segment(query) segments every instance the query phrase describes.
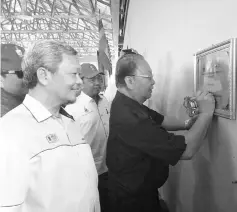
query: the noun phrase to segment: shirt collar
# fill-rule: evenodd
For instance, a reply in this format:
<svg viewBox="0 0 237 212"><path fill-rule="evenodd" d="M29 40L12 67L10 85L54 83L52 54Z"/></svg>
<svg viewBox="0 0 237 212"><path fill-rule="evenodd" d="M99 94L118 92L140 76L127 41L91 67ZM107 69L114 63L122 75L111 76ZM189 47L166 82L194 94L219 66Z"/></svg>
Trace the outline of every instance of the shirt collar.
<svg viewBox="0 0 237 212"><path fill-rule="evenodd" d="M41 122L51 117L52 115L39 101L27 94L23 102L23 104L31 113L35 119L39 122ZM65 116L74 120L72 116L69 114L61 107L59 113Z"/></svg>
<svg viewBox="0 0 237 212"><path fill-rule="evenodd" d="M145 112L146 112L146 106L144 105L139 103L133 99L129 97L118 91L117 90L116 97L114 98L122 100L123 103L130 106L133 106L134 109L141 110Z"/></svg>
<svg viewBox="0 0 237 212"><path fill-rule="evenodd" d="M67 112L62 106L59 111L59 113L75 121L73 116L68 113Z"/></svg>

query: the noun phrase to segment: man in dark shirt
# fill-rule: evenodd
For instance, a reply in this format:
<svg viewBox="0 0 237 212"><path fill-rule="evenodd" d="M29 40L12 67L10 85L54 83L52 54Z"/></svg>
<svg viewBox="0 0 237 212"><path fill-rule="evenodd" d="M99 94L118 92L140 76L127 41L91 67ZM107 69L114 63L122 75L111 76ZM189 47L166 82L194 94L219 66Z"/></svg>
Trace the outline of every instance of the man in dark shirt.
<svg viewBox="0 0 237 212"><path fill-rule="evenodd" d="M20 104L21 104L24 99L25 95L28 91L24 85L23 82L23 73L21 70L21 63L24 52L23 48L14 44L1 44L1 79L2 83L1 88L1 110L0 117L1 117L14 108Z"/></svg>
<svg viewBox="0 0 237 212"><path fill-rule="evenodd" d="M117 93L112 103L110 121L110 130L107 148L107 164L109 171L109 187L110 211L117 212L157 212L162 211L158 199L158 193L157 189L163 185L168 177L169 165L174 165L181 159L191 159L201 146L202 142L212 118L214 107L214 97L206 92L200 93L197 97L200 113L196 121L184 135L177 135L167 132L167 130L178 130L185 129L185 124L172 117L165 117L143 105L146 100L151 97L152 90L155 83L153 79L151 68L142 56L136 53L130 53L124 55L118 60L116 68L116 85L118 89Z"/></svg>

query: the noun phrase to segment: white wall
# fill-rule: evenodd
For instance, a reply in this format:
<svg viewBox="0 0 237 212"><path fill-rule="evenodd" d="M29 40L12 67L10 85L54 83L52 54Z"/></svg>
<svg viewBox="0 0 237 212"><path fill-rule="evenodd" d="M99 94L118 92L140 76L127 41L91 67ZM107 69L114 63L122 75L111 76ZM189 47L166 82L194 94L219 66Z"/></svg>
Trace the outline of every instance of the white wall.
<svg viewBox="0 0 237 212"><path fill-rule="evenodd" d="M156 82L155 89L150 104L153 108L165 114L170 114L182 118L186 118L182 106L183 98L187 95L192 95L193 91L193 54L197 51L233 37L237 37L237 29L236 25L237 17L237 0L130 0L124 47L132 47L144 55L153 70ZM164 188L164 195L169 205L171 212L237 212L237 185L231 182L237 180L237 122L223 118L215 117L204 145L193 160L180 162L174 167L170 167L170 177Z"/></svg>

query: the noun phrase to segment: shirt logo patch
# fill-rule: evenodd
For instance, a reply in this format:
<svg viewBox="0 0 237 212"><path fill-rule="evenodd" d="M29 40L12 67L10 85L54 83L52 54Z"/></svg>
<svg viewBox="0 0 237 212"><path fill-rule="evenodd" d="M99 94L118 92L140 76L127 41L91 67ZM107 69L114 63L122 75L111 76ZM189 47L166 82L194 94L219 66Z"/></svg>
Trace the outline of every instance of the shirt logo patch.
<svg viewBox="0 0 237 212"><path fill-rule="evenodd" d="M46 136L47 141L50 143L56 143L58 140L58 138L56 134L50 134Z"/></svg>

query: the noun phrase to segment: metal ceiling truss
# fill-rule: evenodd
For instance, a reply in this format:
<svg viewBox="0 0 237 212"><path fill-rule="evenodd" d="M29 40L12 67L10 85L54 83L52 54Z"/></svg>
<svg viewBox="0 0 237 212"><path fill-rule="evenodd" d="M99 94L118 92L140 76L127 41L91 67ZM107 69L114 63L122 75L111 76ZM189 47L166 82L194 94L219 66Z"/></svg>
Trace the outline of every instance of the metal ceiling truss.
<svg viewBox="0 0 237 212"><path fill-rule="evenodd" d="M112 55L114 54L113 34L111 13L110 12L110 0L1 0L1 43L15 43L24 47L27 47L31 41L42 39L54 39L66 42L74 47L78 51L80 56L95 55L98 48L99 39L98 22L99 18L102 18L105 31L111 51Z"/></svg>

